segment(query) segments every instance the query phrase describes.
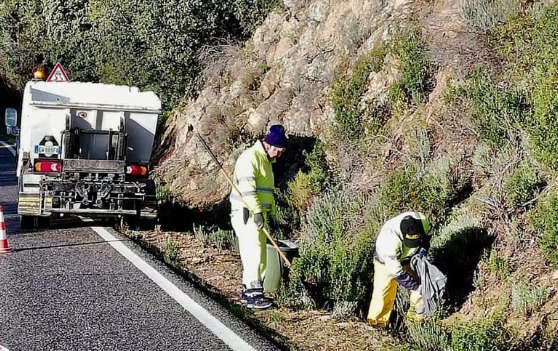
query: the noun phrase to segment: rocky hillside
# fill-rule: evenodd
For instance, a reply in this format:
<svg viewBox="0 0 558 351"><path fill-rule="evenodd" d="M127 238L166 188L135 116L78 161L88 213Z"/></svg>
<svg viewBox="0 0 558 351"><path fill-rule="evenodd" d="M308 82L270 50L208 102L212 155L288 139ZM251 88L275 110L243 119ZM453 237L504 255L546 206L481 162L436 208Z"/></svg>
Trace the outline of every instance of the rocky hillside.
<svg viewBox="0 0 558 351"><path fill-rule="evenodd" d="M185 101L171 114L157 150L160 161L156 176L180 203L195 209L224 204L230 187L196 137L200 133L230 173L238 153L274 123L284 124L290 136L289 152L278 166L280 198L283 208L283 235L299 240L302 256L295 268L312 284L323 307L348 305L340 302L358 301L348 311L362 317L370 291L371 267L361 262L370 262L374 236L382 222L399 211L412 208L427 212L436 227L433 260L448 276L448 306L427 332L403 328L419 348L431 350L553 349L557 344L556 279L558 236L554 227L558 218L552 214L556 199L555 127L557 62L554 47L558 18L554 4L539 1L425 0L340 1L336 0L284 0L284 9L272 12L247 42L207 48L203 56L205 85L196 98ZM326 211L339 211L339 217L323 218ZM336 316L348 314L333 307Z"/></svg>
<svg viewBox="0 0 558 351"><path fill-rule="evenodd" d="M393 39L403 29L419 26L436 69L430 83L427 100L419 109L407 111L393 123L402 125L393 129L394 134L404 125L413 127L411 120L417 118L435 126L447 116L440 103L440 96L446 84L446 79L456 71L460 74L490 57L490 51L483 46L483 40L463 22L461 2L448 0L430 3L421 1L344 1L322 0L316 1L285 1L285 11L271 13L249 41L239 46L227 45L208 49L205 58L205 86L196 99L188 101L169 118L166 131L160 146L162 154L159 175L170 184L170 189L184 202L196 205L206 201L219 201L225 196L228 187L222 178L218 181L216 193L212 187L209 192L203 190L204 178L215 177L215 167L194 136L198 132L208 140L213 149L231 170L235 151L245 146L244 142L263 134L268 126L274 123L283 123L291 136L325 139L336 117L331 98L336 72L345 74L351 70L358 59ZM400 77L398 58L387 54L380 70L369 74L365 91L361 96L362 108L373 103L381 106L387 101L389 86Z"/></svg>

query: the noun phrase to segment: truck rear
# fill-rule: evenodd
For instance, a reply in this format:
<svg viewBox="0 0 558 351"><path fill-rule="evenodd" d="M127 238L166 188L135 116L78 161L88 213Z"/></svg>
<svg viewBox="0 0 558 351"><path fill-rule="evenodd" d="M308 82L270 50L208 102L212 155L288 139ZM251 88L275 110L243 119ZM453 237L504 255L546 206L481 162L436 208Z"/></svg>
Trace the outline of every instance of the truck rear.
<svg viewBox="0 0 558 351"><path fill-rule="evenodd" d="M155 220L157 216L154 182L149 179L149 165L158 117L161 107L160 99L152 92L140 92L138 88L97 83L30 81L25 87L23 99L17 168L16 172L19 180L19 195L18 208L22 227L45 226L53 216L80 215L88 217L113 217L128 220Z"/></svg>

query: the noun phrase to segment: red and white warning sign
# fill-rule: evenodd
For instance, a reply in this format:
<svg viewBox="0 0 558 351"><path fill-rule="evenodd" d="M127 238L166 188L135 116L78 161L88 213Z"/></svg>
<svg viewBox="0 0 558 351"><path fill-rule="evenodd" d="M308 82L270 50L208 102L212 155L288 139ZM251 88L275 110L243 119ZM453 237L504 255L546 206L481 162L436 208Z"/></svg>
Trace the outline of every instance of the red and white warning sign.
<svg viewBox="0 0 558 351"><path fill-rule="evenodd" d="M46 80L48 82L67 82L70 80L69 79L61 64L57 63L54 67L54 68L50 73Z"/></svg>

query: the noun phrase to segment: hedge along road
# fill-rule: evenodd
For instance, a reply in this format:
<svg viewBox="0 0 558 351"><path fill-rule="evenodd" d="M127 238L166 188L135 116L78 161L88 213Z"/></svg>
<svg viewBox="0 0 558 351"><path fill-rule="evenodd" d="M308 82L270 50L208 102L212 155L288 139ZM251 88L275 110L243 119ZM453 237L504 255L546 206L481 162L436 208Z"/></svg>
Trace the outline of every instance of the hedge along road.
<svg viewBox="0 0 558 351"><path fill-rule="evenodd" d="M13 149L0 142L0 204L4 206L4 217L8 242L14 251L8 254L0 254L0 344L11 351L22 350L214 350L275 350L280 349L258 333L137 246L110 228L96 226L90 221L63 220L53 222L48 230L20 231L17 210L17 186Z"/></svg>

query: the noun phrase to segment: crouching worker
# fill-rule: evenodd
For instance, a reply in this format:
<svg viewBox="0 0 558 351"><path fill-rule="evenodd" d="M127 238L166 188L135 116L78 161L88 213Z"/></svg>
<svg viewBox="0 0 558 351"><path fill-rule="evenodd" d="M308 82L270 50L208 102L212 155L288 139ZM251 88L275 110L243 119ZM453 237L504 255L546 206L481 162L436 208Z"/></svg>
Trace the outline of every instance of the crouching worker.
<svg viewBox="0 0 558 351"><path fill-rule="evenodd" d="M428 220L421 212L405 212L387 221L383 226L376 240L376 251L374 255L374 267L373 290L367 320L372 325L384 328L387 327L395 301L398 284L411 291L408 317L420 320L424 318L420 314L422 310L422 299L420 291L420 283L409 267L410 258L416 254L424 256L430 247L430 224Z"/></svg>
<svg viewBox="0 0 558 351"><path fill-rule="evenodd" d="M239 250L243 267L241 300L250 308L264 309L272 306L272 301L264 296L263 283L267 260L267 247L266 236L263 230L266 223L270 226L275 220L276 208L274 196L274 176L272 168L272 163L285 152L287 143L284 126L274 124L262 141L258 141L240 155L235 165L233 181L241 194L238 194L233 187L230 197L231 205L231 222L239 243Z"/></svg>

